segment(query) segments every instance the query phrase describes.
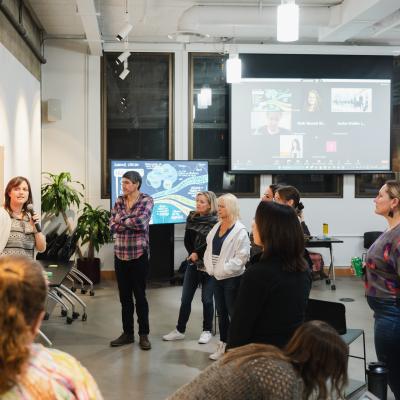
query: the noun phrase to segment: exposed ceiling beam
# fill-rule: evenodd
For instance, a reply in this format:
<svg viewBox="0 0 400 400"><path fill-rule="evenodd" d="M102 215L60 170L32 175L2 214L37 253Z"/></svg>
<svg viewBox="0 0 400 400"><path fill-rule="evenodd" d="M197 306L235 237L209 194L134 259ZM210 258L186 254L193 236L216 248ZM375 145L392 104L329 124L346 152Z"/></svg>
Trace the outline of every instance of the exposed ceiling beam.
<svg viewBox="0 0 400 400"><path fill-rule="evenodd" d="M344 0L342 4L331 7L331 17L329 26L321 28L319 34L319 42L343 42L350 39L355 36L363 30L372 25L377 21L382 20L398 10L400 7L399 0Z"/></svg>
<svg viewBox="0 0 400 400"><path fill-rule="evenodd" d="M397 10L396 12L377 23L373 25L372 30L371 37L378 37L382 35L384 33L394 28L399 25L400 25L400 10Z"/></svg>
<svg viewBox="0 0 400 400"><path fill-rule="evenodd" d="M97 12L95 8L94 0L76 0L77 12L81 19L85 31L86 37L91 54L94 55L101 56L103 51L102 46L102 40L98 21L97 16Z"/></svg>

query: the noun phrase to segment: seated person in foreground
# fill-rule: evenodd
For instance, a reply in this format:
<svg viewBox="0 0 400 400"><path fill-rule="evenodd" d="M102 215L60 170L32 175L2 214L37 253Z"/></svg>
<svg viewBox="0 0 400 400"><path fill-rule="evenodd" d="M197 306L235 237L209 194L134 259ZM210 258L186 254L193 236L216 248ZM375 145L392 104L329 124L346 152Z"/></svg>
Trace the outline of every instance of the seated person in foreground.
<svg viewBox="0 0 400 400"><path fill-rule="evenodd" d="M326 323L319 321L309 321L298 328L293 337L283 351L273 346L262 344L251 344L231 350L220 360L207 368L191 382L182 387L167 399L172 400L182 400L186 399L195 400L209 399L218 400L254 400L258 399L273 400L299 400L313 398L317 399L344 398L343 392L347 382L347 366L348 348L334 329Z"/></svg>
<svg viewBox="0 0 400 400"><path fill-rule="evenodd" d="M103 399L93 378L88 372L75 358L61 351L46 348L33 342L39 330L44 313L44 309L47 295L47 287L41 265L25 256L2 256L0 260L0 392L0 398L9 400L20 399L49 399L56 400L60 399L83 400L89 399L94 400Z"/></svg>
<svg viewBox="0 0 400 400"><path fill-rule="evenodd" d="M263 247L263 252L258 262L249 266L243 275L236 301L228 336L227 348L237 347L252 343L260 343L271 344L282 348L287 344L297 327L303 323L308 299L311 287L311 275L304 258L304 236L296 214L293 208L273 202L260 202L257 208L253 228L253 234L255 243Z"/></svg>

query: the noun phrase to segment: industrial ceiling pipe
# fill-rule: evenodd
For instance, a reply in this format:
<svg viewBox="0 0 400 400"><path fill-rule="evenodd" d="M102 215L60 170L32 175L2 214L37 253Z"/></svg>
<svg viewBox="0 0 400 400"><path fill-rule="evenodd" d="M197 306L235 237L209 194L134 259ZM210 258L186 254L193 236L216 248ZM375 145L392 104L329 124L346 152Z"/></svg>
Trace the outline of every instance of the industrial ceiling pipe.
<svg viewBox="0 0 400 400"><path fill-rule="evenodd" d="M38 60L43 64L46 64L47 61L42 55L28 35L26 29L19 22L10 11L4 4L4 0L0 0L0 9L11 24L17 31ZM19 6L22 7L22 5Z"/></svg>

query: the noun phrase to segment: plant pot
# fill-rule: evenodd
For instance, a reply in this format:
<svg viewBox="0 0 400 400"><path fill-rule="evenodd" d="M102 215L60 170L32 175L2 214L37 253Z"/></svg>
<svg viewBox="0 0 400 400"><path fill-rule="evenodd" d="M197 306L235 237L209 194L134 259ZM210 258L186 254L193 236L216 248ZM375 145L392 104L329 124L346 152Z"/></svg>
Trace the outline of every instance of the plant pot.
<svg viewBox="0 0 400 400"><path fill-rule="evenodd" d="M91 259L85 258L78 258L77 261L77 266L78 270L82 272L84 274L95 284L99 283L100 281L100 259L98 258Z"/></svg>

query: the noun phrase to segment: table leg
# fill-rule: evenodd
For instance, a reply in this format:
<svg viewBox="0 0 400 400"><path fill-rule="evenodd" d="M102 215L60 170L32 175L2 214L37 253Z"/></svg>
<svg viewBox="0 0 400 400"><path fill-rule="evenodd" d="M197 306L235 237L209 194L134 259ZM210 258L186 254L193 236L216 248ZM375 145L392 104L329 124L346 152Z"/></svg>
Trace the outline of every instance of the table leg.
<svg viewBox="0 0 400 400"><path fill-rule="evenodd" d="M331 243L329 247L330 253L330 257L331 261L330 268L331 274L328 275L333 277L332 278L331 290L336 290L335 279L335 268L333 262L332 245Z"/></svg>

